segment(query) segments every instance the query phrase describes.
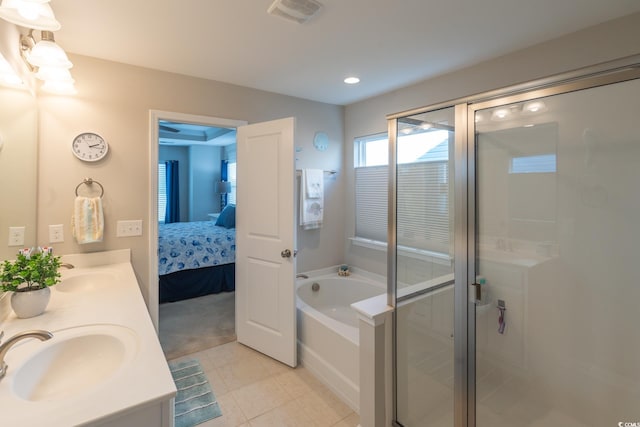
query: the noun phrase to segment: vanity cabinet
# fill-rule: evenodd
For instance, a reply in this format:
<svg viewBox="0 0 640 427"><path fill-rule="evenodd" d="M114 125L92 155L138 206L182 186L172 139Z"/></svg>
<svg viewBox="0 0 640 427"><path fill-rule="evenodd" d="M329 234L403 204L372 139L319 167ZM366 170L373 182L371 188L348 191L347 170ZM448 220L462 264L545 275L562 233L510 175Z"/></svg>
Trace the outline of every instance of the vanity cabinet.
<svg viewBox="0 0 640 427"><path fill-rule="evenodd" d="M129 250L113 251L62 256L62 261L75 267L62 272L62 281L53 287L48 308L42 315L27 319L19 319L12 313L0 326L7 338L25 330L42 329L52 332L53 337L45 341L27 339L10 348L5 358L9 368L5 377L0 380L0 417L3 425L24 427L50 425L75 425L110 427L172 427L174 423L173 411L176 388L145 304L131 263Z"/></svg>

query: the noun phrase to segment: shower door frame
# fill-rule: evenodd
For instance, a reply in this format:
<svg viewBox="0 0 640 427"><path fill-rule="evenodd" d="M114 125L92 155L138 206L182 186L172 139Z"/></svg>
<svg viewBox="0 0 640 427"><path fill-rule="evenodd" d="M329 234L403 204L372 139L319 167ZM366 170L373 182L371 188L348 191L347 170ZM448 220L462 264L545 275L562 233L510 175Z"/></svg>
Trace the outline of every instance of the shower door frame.
<svg viewBox="0 0 640 427"><path fill-rule="evenodd" d="M523 93L509 94L499 98L471 103L467 104L468 114L467 118L466 159L474 159L469 164L469 172L467 178L468 201L467 220L469 225L467 229L467 252L468 256L466 281L469 292L478 275L477 266L477 226L478 214L476 200L477 184L475 170L477 163L477 151L475 121L475 111L534 100L551 96L561 95L637 79L640 79L640 64L636 63L632 65L584 76L572 81L560 81L548 87L533 89ZM476 351L475 347L476 335L476 306L475 301L469 300L467 315L468 336L467 353L468 364L467 373L468 379L467 423L459 426L476 427L476 401L475 397L476 381Z"/></svg>
<svg viewBox="0 0 640 427"><path fill-rule="evenodd" d="M454 208L454 423L454 427L476 427L476 346L476 309L475 300L470 298L475 280L477 267L476 259L477 245L476 165L475 112L484 109L623 82L640 78L640 54L525 83L467 97L388 115L389 147L388 244L387 297L389 305L393 306L392 395L392 418L394 426L403 426L397 422L397 400L396 314L397 304L396 277L397 269L396 224L397 170L396 158L397 136L397 121L401 118L455 106ZM403 296L402 300L408 302L424 293Z"/></svg>

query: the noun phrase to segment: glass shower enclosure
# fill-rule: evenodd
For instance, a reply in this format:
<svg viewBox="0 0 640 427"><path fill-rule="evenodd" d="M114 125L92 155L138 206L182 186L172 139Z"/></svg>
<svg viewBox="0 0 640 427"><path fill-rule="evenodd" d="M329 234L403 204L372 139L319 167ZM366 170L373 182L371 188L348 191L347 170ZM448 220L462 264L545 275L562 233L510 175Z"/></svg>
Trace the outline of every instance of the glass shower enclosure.
<svg viewBox="0 0 640 427"><path fill-rule="evenodd" d="M396 224L394 257L396 276L395 301L397 405L397 418L405 425L437 425L442 422L451 426L453 418L453 396L454 262L453 228L454 198L453 184L454 180L455 108L449 107L400 118L394 125L398 127L388 134L395 134L395 165L396 189L395 206Z"/></svg>
<svg viewBox="0 0 640 427"><path fill-rule="evenodd" d="M639 262L640 212L640 58L634 57L593 69L466 99L389 116L390 154L389 301L394 307L394 426L476 427L617 426L640 421L640 329L636 325L640 290L635 262Z"/></svg>

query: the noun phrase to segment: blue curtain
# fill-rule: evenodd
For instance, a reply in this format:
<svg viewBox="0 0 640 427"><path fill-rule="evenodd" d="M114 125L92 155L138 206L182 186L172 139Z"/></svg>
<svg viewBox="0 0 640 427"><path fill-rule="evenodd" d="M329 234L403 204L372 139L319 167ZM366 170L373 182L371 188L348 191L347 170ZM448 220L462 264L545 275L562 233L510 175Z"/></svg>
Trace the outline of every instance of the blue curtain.
<svg viewBox="0 0 640 427"><path fill-rule="evenodd" d="M165 223L180 222L180 216L179 207L180 203L179 196L179 169L177 160L165 161L166 173L166 206Z"/></svg>

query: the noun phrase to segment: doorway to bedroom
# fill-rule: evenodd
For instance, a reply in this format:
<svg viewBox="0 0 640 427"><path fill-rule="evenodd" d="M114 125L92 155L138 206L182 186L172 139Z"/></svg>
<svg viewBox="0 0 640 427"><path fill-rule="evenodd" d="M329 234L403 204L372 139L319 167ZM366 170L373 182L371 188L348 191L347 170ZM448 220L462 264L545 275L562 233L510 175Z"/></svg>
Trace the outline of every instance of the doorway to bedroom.
<svg viewBox="0 0 640 427"><path fill-rule="evenodd" d="M149 294L150 307L157 306L157 325L160 342L168 360L196 352L235 340L235 261L236 127L246 123L206 117L161 112L155 122L157 157L156 165L154 200L157 214L156 249L150 252L158 256L150 271L156 267L151 279L157 280L156 293L151 288Z"/></svg>

